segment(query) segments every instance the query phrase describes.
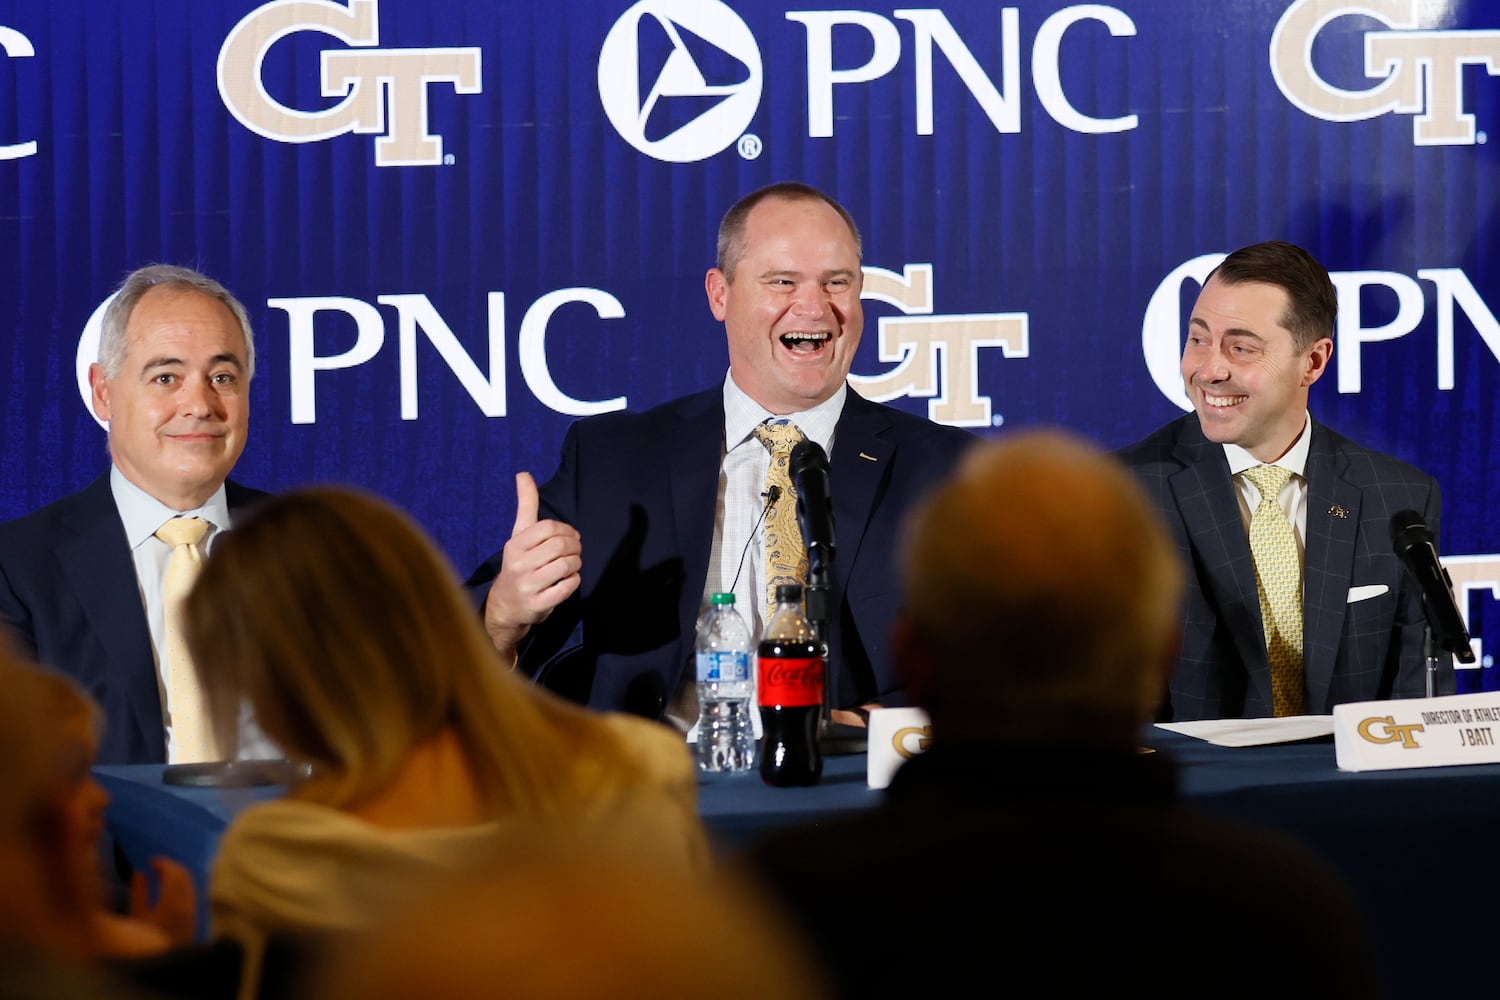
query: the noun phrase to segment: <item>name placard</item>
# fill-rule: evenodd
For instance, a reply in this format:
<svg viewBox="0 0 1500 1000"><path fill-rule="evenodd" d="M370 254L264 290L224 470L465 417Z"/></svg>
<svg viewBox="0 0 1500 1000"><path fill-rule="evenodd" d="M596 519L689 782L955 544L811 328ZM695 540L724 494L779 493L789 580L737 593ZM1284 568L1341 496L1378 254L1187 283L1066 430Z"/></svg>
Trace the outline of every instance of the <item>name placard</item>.
<svg viewBox="0 0 1500 1000"><path fill-rule="evenodd" d="M1500 693L1486 692L1471 694L1342 704L1334 707L1333 713L1337 766L1343 770L1355 771L1431 767L1483 763L1500 763Z"/></svg>
<svg viewBox="0 0 1500 1000"><path fill-rule="evenodd" d="M881 789L886 787L894 773L904 761L927 750L931 735L930 719L925 710L918 708L884 708L871 710L868 719L867 748L867 783L870 788Z"/></svg>

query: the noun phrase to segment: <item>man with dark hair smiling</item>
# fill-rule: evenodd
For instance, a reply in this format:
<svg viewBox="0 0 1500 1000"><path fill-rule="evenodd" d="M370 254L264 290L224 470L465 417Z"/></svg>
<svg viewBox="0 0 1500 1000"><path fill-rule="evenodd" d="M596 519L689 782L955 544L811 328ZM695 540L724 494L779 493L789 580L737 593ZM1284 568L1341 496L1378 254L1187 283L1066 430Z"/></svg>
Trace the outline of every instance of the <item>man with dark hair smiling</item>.
<svg viewBox="0 0 1500 1000"><path fill-rule="evenodd" d="M1436 535L1442 497L1436 480L1405 462L1361 446L1310 417L1308 391L1329 369L1337 304L1333 285L1324 267L1303 248L1275 240L1244 247L1228 255L1207 279L1192 309L1180 368L1194 410L1118 453L1143 483L1191 570L1183 606L1184 642L1161 715L1163 721L1330 713L1335 704L1425 694L1424 614L1419 590L1392 549L1389 524L1396 511L1416 510ZM1280 534L1284 548L1251 543ZM1441 685L1451 694L1451 669Z"/></svg>

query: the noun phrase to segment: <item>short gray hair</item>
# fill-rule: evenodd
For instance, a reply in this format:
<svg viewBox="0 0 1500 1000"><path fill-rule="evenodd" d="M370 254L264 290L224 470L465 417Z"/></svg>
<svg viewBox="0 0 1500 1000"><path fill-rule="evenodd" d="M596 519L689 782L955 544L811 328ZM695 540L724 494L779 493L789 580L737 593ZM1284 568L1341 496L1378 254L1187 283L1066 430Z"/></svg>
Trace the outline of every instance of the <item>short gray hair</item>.
<svg viewBox="0 0 1500 1000"><path fill-rule="evenodd" d="M217 281L193 269L174 265L153 264L139 268L128 275L116 291L103 316L97 359L107 378L113 379L119 374L126 352L126 328L129 318L145 293L154 287L162 286L199 292L224 304L234 316L242 332L245 346L245 381L253 379L255 363L254 339L247 311L234 295Z"/></svg>

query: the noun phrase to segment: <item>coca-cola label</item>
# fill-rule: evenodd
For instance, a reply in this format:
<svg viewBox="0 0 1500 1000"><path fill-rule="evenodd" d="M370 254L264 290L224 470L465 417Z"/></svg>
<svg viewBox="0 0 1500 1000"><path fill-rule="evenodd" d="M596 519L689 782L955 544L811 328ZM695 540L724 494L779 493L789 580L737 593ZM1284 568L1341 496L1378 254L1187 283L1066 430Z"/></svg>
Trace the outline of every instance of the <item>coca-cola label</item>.
<svg viewBox="0 0 1500 1000"><path fill-rule="evenodd" d="M822 657L780 658L761 656L758 662L757 698L760 705L791 707L817 706L821 704L824 680L824 661Z"/></svg>

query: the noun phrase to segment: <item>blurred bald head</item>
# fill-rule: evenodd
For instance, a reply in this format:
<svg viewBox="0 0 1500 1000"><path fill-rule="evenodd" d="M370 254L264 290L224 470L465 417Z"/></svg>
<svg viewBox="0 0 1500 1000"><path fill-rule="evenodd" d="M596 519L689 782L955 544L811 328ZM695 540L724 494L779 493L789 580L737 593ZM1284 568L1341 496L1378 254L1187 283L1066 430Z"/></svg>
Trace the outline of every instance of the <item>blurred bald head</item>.
<svg viewBox="0 0 1500 1000"><path fill-rule="evenodd" d="M974 731L990 739L1131 742L1159 704L1178 639L1183 572L1174 548L1138 483L1117 459L1085 440L1062 430L1020 431L973 447L952 474L908 514L900 544L905 609L893 632L895 652L915 700L930 711L938 740Z"/></svg>

